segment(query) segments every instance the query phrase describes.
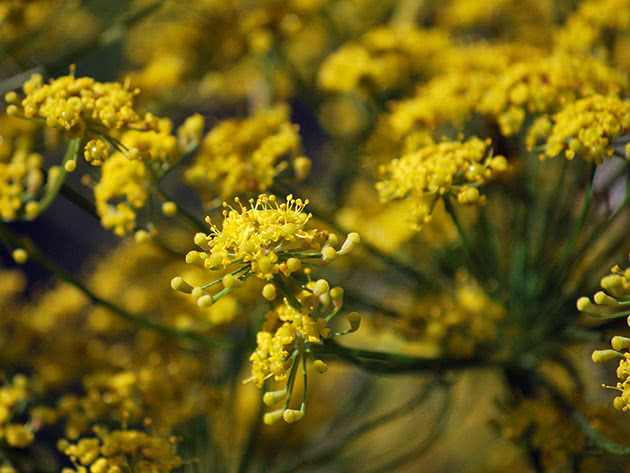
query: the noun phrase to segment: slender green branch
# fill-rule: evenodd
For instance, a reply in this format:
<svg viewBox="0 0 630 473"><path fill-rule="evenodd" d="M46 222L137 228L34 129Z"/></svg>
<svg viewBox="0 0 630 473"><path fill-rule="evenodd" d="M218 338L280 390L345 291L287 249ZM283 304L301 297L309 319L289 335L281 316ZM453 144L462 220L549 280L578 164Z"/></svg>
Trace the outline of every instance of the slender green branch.
<svg viewBox="0 0 630 473"><path fill-rule="evenodd" d="M564 268L575 247L575 246L583 228L589 211L593 193L594 177L594 173L595 167L593 166L589 175L589 182L584 199L578 220L573 228L568 242L560 258L559 268Z"/></svg>
<svg viewBox="0 0 630 473"><path fill-rule="evenodd" d="M60 189L59 193L74 204L86 212L91 216L100 222L100 218L93 202L92 202L81 194L81 193L74 189L66 183L63 183Z"/></svg>
<svg viewBox="0 0 630 473"><path fill-rule="evenodd" d="M455 210L448 197L447 196L443 198L445 209L451 218L456 227L461 240L471 263L471 269L476 268L480 270L485 276L487 264L486 266L472 245L457 216Z"/></svg>
<svg viewBox="0 0 630 473"><path fill-rule="evenodd" d="M59 279L73 286L84 294L91 302L107 309L113 314L135 325L178 339L190 340L207 347L227 347L233 344L226 340L210 337L194 332L175 329L130 313L118 305L95 294L86 286L71 274L48 258L29 240L19 238L10 231L7 226L0 222L0 239L9 251L20 247L26 249L31 259L36 262L50 273Z"/></svg>
<svg viewBox="0 0 630 473"><path fill-rule="evenodd" d="M257 411L252 423L250 430L238 468L237 473L244 473L247 471L253 456L253 453L256 442L262 423L262 419L264 411L264 404L262 400L262 394L265 394L263 389L260 398L259 398Z"/></svg>
<svg viewBox="0 0 630 473"><path fill-rule="evenodd" d="M38 213L38 215L42 213L51 205L64 182L68 171L65 168L65 163L76 159L79 151L81 140L80 136L72 139L69 143L59 169L59 173L52 184L50 184L46 193L40 203L40 207Z"/></svg>
<svg viewBox="0 0 630 473"><path fill-rule="evenodd" d="M282 292L286 296L289 303L292 307L298 311L301 311L303 308L302 304L299 302L291 290L286 284L282 278L279 274L274 274L273 278L274 282Z"/></svg>
<svg viewBox="0 0 630 473"><path fill-rule="evenodd" d="M351 363L367 371L386 374L395 374L427 371L440 372L438 371L465 369L473 367L482 367L503 366L501 363L473 358L427 358L401 354L389 353L384 353L347 347L337 344L334 340L327 339L321 344L309 344L310 350L318 356L324 355L334 356Z"/></svg>

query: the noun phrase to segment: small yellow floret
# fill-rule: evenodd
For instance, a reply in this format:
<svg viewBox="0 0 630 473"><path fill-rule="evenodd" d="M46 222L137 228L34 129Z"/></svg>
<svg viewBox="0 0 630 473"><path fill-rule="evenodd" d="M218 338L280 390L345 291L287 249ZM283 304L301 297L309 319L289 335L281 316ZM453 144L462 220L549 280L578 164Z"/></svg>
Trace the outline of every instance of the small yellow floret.
<svg viewBox="0 0 630 473"><path fill-rule="evenodd" d="M264 298L270 301L276 300L275 299L277 294L275 285L268 283L263 287L262 294Z"/></svg>
<svg viewBox="0 0 630 473"><path fill-rule="evenodd" d="M265 392L263 396L263 401L265 405L270 406L274 405L283 399L287 396L287 391L285 388L284 390L274 391Z"/></svg>
<svg viewBox="0 0 630 473"><path fill-rule="evenodd" d="M174 277L171 281L171 287L175 290L176 290L180 292L191 294L194 288L181 277L177 276L178 277Z"/></svg>
<svg viewBox="0 0 630 473"><path fill-rule="evenodd" d="M356 312L350 312L352 313L348 314L347 319L350 324L351 328L350 330L353 332L357 331L359 329L361 321L361 317L360 313Z"/></svg>
<svg viewBox="0 0 630 473"><path fill-rule="evenodd" d="M235 285L236 279L232 274L226 274L222 279L222 283L225 288L231 288Z"/></svg>
<svg viewBox="0 0 630 473"><path fill-rule="evenodd" d="M288 409L284 411L283 416L284 420L288 423L292 423L296 422L300 420L304 417L304 412L299 410L289 409Z"/></svg>
<svg viewBox="0 0 630 473"><path fill-rule="evenodd" d="M279 410L273 411L265 414L263 418L264 423L267 425L271 425L275 423L282 418L283 414L283 410Z"/></svg>
<svg viewBox="0 0 630 473"><path fill-rule="evenodd" d="M328 367L326 363L325 363L321 360L315 360L315 363L314 361L313 366L316 370L317 371L322 374L325 373L328 369Z"/></svg>
<svg viewBox="0 0 630 473"><path fill-rule="evenodd" d="M319 296L328 293L329 289L329 285L327 281L324 279L319 279L315 284L313 288L313 294Z"/></svg>
<svg viewBox="0 0 630 473"><path fill-rule="evenodd" d="M77 165L76 161L74 160L69 160L64 163L64 167L65 171L70 173L74 171L76 169Z"/></svg>
<svg viewBox="0 0 630 473"><path fill-rule="evenodd" d="M174 202L170 201L168 201L163 203L161 208L162 212L165 216L174 216L177 212L177 206Z"/></svg>
<svg viewBox="0 0 630 473"><path fill-rule="evenodd" d="M608 349L609 350L597 350L592 353L592 360L594 363L599 364L609 360L617 358L622 355L617 351Z"/></svg>
<svg viewBox="0 0 630 473"><path fill-rule="evenodd" d="M19 264L23 264L27 262L28 258L28 254L26 250L22 248L18 248L14 250L13 249L12 256L15 262Z"/></svg>

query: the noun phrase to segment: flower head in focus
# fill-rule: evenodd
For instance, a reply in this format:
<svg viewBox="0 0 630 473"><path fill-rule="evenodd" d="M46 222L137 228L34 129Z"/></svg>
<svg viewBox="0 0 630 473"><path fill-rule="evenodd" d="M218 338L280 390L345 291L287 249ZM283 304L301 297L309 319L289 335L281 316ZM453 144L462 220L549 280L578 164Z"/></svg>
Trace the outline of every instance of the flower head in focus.
<svg viewBox="0 0 630 473"><path fill-rule="evenodd" d="M488 153L489 142L473 137L466 141L445 142L424 146L415 152L404 155L379 168L384 179L376 184L382 200L386 202L391 200L409 198L417 203L411 218L418 227L430 220L433 205L440 196L455 195L459 203L474 203L483 204L485 200L477 188L507 169L507 160L502 156L493 156Z"/></svg>

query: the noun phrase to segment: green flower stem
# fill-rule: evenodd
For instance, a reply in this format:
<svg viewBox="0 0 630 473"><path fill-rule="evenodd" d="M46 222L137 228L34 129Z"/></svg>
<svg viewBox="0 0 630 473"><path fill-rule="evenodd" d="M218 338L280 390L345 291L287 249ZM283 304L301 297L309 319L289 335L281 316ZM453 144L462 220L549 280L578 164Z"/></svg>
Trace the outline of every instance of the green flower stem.
<svg viewBox="0 0 630 473"><path fill-rule="evenodd" d="M587 215L589 211L593 193L593 189L595 166L592 166L589 175L589 182L578 220L572 230L569 241L562 254L560 259L559 268L564 269L568 259L572 254L578 239L585 224Z"/></svg>
<svg viewBox="0 0 630 473"><path fill-rule="evenodd" d="M256 415L252 423L245 447L238 467L237 473L245 473L248 469L253 455L254 448L256 444L256 440L259 434L262 424L262 419L264 411L263 395L266 390L263 389L259 398Z"/></svg>
<svg viewBox="0 0 630 473"><path fill-rule="evenodd" d="M100 222L100 217L93 202L84 196L79 192L64 182L61 187L59 193L78 207L86 212L95 219Z"/></svg>
<svg viewBox="0 0 630 473"><path fill-rule="evenodd" d="M81 141L80 136L72 139L68 145L59 170L59 173L54 182L49 186L47 191L40 203L38 215L42 213L51 205L63 184L64 183L67 172L64 166L66 162L76 159L79 152Z"/></svg>
<svg viewBox="0 0 630 473"><path fill-rule="evenodd" d="M286 284L282 278L279 274L274 274L273 279L274 282L282 292L286 296L289 303L294 309L300 312L303 308L302 304L297 300L295 296L291 290Z"/></svg>
<svg viewBox="0 0 630 473"><path fill-rule="evenodd" d="M443 200L445 209L451 218L456 227L461 240L471 263L470 269L477 268L485 275L485 268L487 267L477 253L473 247L456 214L455 210L448 197L444 197Z"/></svg>
<svg viewBox="0 0 630 473"><path fill-rule="evenodd" d="M236 276L237 274L250 269L250 265L248 264L230 273L231 275ZM221 278L218 279L210 283L200 287L202 289L206 289L222 282L224 280Z"/></svg>
<svg viewBox="0 0 630 473"><path fill-rule="evenodd" d="M306 404L307 392L307 388L308 384L307 383L308 379L307 370L306 356L302 354L302 361L303 383L303 392L302 401L300 409L303 413L305 412Z"/></svg>
<svg viewBox="0 0 630 473"><path fill-rule="evenodd" d="M334 356L351 363L367 371L388 374L395 374L425 371L440 372L438 371L465 369L473 367L489 367L494 366L499 367L504 366L500 363L474 358L426 358L400 354L377 352L347 347L337 344L334 340L327 339L321 344L310 344L309 347L312 353L318 356L323 355Z"/></svg>
<svg viewBox="0 0 630 473"><path fill-rule="evenodd" d="M404 315L394 310L384 306L379 303L372 300L359 293L352 290L344 288L344 299L351 304L373 310L387 317L400 318L398 319L404 318Z"/></svg>
<svg viewBox="0 0 630 473"><path fill-rule="evenodd" d="M233 345L227 340L205 336L195 332L178 330L130 313L121 307L93 293L90 289L68 272L48 258L29 240L19 238L10 231L6 225L0 223L0 239L9 252L18 247L25 248L30 258L57 278L71 285L83 293L91 302L107 309L113 314L133 324L177 339L190 340L206 347L228 347Z"/></svg>
<svg viewBox="0 0 630 473"><path fill-rule="evenodd" d="M295 378L299 364L300 364L299 353L298 351L295 351L291 358L292 358L292 365L289 373L287 382L286 387L288 393L286 401L284 407L285 410L289 408L292 397L293 390Z"/></svg>

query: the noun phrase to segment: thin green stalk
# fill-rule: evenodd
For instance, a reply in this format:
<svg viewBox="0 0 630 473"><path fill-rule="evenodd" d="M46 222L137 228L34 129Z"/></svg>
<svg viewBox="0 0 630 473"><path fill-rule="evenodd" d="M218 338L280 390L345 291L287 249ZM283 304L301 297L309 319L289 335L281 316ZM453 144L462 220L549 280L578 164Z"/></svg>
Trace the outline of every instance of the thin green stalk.
<svg viewBox="0 0 630 473"><path fill-rule="evenodd" d="M593 165L589 174L589 182L578 220L572 230L569 241L562 254L560 259L559 268L564 268L564 267L572 253L583 228L589 211L593 193L593 183L594 181L593 176L595 168Z"/></svg>
<svg viewBox="0 0 630 473"><path fill-rule="evenodd" d="M447 196L443 198L445 209L451 218L456 227L461 240L470 261L470 270L478 269L484 276L487 276L485 269L486 265L481 259L480 257L473 247L456 214L455 210L448 197Z"/></svg>
<svg viewBox="0 0 630 473"><path fill-rule="evenodd" d="M382 305L377 302L370 299L361 294L350 289L344 288L344 299L348 302L352 304L371 309L378 312L383 315L388 317L399 318L405 317L400 313L395 310L389 308Z"/></svg>
<svg viewBox="0 0 630 473"><path fill-rule="evenodd" d="M546 205L541 214L543 220L537 240L533 252L536 267L542 260L543 256L544 244L550 233L550 226L555 219L559 207L558 203L560 196L560 192L565 188L566 172L568 160L563 158L559 178L554 187L554 189L546 203Z"/></svg>
<svg viewBox="0 0 630 473"><path fill-rule="evenodd" d="M264 404L262 400L262 394L265 394L263 389L259 400L256 415L252 423L245 447L236 473L244 473L247 471L253 456L253 453L256 442L262 423L261 421L264 413Z"/></svg>
<svg viewBox="0 0 630 473"><path fill-rule="evenodd" d="M301 311L303 308L301 303L297 299L291 290L286 284L282 278L279 274L274 274L273 280L287 298L288 301L291 306L298 311Z"/></svg>
<svg viewBox="0 0 630 473"><path fill-rule="evenodd" d="M220 278L199 288L202 289L206 289L218 284L222 282L224 278ZM246 270L249 270L251 265L248 264L230 273L231 275L235 276L240 273Z"/></svg>
<svg viewBox="0 0 630 473"><path fill-rule="evenodd" d="M386 374L395 374L427 371L440 372L438 371L465 369L473 367L480 367L503 366L498 362L473 358L427 358L401 354L377 352L343 346L327 338L322 344L310 344L309 349L317 356L325 355L334 356L351 363L367 371Z"/></svg>
<svg viewBox="0 0 630 473"><path fill-rule="evenodd" d="M194 332L178 330L130 313L112 302L96 295L90 289L68 272L48 258L29 240L19 238L10 231L7 226L0 222L0 239L9 251L18 248L25 248L30 258L57 278L73 286L85 295L91 302L107 309L113 314L133 324L177 339L190 340L207 347L225 347L232 346L232 343L226 340L210 337Z"/></svg>
<svg viewBox="0 0 630 473"><path fill-rule="evenodd" d="M40 203L38 215L42 213L51 205L64 182L67 174L65 167L65 163L72 160L76 160L79 151L81 140L80 136L72 139L69 143L59 169L59 173L53 183L49 186L47 191Z"/></svg>
<svg viewBox="0 0 630 473"><path fill-rule="evenodd" d="M292 356L293 359L291 368L288 376L286 388L287 390L287 398L284 407L285 410L289 408L292 397L293 390L295 378L297 370L299 363L299 352L296 350Z"/></svg>
<svg viewBox="0 0 630 473"><path fill-rule="evenodd" d="M500 285L502 282L500 260L500 253L497 236L497 233L488 216L487 206L485 205L480 207L479 212L480 217L479 220L483 240L483 244L485 255L491 266L491 274Z"/></svg>

